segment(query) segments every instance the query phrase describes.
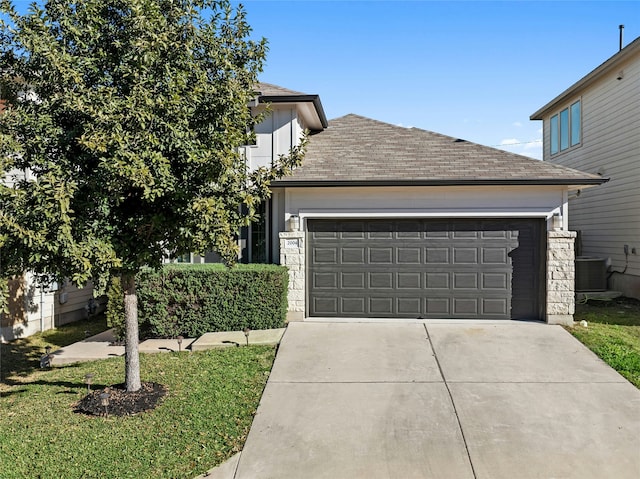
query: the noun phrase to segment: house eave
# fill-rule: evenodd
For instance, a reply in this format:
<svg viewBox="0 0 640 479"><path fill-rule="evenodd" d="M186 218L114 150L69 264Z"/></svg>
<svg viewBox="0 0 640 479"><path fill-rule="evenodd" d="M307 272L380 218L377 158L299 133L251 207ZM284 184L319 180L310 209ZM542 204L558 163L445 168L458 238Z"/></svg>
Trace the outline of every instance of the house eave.
<svg viewBox="0 0 640 479"><path fill-rule="evenodd" d="M608 178L559 179L423 179L401 180L328 180L277 180L272 182L271 187L299 188L304 187L373 187L406 186L550 186L587 187L599 185L608 182Z"/></svg>
<svg viewBox="0 0 640 479"><path fill-rule="evenodd" d="M575 96L583 89L587 87L612 71L640 50L640 36L632 42L595 69L538 110L530 116L530 120L543 120L546 115L558 104L568 101L571 97Z"/></svg>
<svg viewBox="0 0 640 479"><path fill-rule="evenodd" d="M319 97L319 95L262 95L258 97L259 103L312 103L318 118L320 128L317 127L311 131L320 131L328 127L328 121Z"/></svg>

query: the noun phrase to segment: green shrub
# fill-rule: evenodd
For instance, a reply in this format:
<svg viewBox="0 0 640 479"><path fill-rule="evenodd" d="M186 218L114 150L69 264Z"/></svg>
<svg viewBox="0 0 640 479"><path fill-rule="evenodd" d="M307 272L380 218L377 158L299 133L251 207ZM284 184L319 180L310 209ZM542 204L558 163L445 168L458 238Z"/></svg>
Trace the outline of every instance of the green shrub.
<svg viewBox="0 0 640 479"><path fill-rule="evenodd" d="M141 338L156 337L196 337L208 332L241 330L247 327L253 330L284 327L287 308L288 273L285 267L274 265L238 265L230 269L218 264L171 264L157 271L143 270L137 276L138 309ZM123 306L111 307L111 303L117 299L122 306L122 292L111 294L110 288L109 301L109 311L118 312L123 318ZM117 325L115 318L110 320ZM111 289L116 288L114 281Z"/></svg>

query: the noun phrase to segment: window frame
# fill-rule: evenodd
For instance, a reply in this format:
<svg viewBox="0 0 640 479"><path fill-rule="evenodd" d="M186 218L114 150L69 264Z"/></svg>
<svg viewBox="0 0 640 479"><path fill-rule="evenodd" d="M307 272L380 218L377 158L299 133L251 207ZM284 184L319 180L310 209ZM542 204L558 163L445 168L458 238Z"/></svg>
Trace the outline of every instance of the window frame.
<svg viewBox="0 0 640 479"><path fill-rule="evenodd" d="M555 113L549 117L549 151L551 157L565 152L582 145L582 98L580 97L569 102ZM576 122L578 126L576 130Z"/></svg>

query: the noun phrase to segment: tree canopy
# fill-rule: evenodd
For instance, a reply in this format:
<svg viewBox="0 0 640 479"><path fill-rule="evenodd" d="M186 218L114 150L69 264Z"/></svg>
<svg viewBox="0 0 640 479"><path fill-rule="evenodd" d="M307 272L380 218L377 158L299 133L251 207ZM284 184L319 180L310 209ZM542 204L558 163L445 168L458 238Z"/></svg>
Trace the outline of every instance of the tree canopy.
<svg viewBox="0 0 640 479"><path fill-rule="evenodd" d="M42 6L33 4L25 15L18 13L8 0L0 1L0 83L7 106L0 114L0 172L7 180L0 188L0 255L3 280L26 270L53 277L67 277L80 286L92 278L101 287L112 273L130 277L142 266L159 266L166 255L190 251L216 250L229 265L238 258L236 235L241 227L256 219L256 207L269 196L269 181L286 174L302 160L305 140L271 167L248 172L240 147L251 142L252 128L262 117L253 118L249 108L266 55L266 40L252 40L243 7L233 8L227 0L49 0Z"/></svg>

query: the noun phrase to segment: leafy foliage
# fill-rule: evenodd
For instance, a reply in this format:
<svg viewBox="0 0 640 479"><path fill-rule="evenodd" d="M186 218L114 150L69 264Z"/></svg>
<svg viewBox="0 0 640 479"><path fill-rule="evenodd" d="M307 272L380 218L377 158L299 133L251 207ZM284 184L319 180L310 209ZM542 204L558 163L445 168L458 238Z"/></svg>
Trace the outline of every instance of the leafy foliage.
<svg viewBox="0 0 640 479"><path fill-rule="evenodd" d="M168 265L160 271L144 270L139 273L137 279L139 303L139 319L142 337L196 337L208 332L242 330L247 327L253 330L284 327L287 305L288 272L285 267L273 265L237 265L231 268L213 264L198 265ZM122 333L123 313L119 283L116 279L110 289L107 320Z"/></svg>
<svg viewBox="0 0 640 479"><path fill-rule="evenodd" d="M0 307L6 307L7 278L29 270L46 277L67 277L80 286L92 278L100 295L113 274L121 277L124 295L126 342L126 382L128 392L140 389L135 273L143 266L159 267L165 254L214 250L230 265L237 260L238 247L235 237L240 228L256 219L256 208L270 195L269 183L301 163L305 141L268 167L249 172L240 147L250 143L252 127L263 118L254 118L249 108L266 53L266 40L249 40L250 29L241 6L234 10L228 0L48 0L43 7L34 2L26 16L18 13L8 0L0 0L0 85L9 105L0 112L0 176L10 179L7 185L0 185L0 244L2 259Z"/></svg>
<svg viewBox="0 0 640 479"><path fill-rule="evenodd" d="M77 285L92 279L103 291L113 272L135 273L142 265L157 267L166 253L215 250L231 265L237 257L236 232L256 218L256 207L269 196L269 181L287 173L302 160L304 142L269 168L248 172L239 147L250 142L251 127L263 118L253 118L248 108L266 53L266 40L252 41L242 8L232 9L228 0L49 0L44 7L34 4L26 15L17 14L8 0L0 1L0 61L0 85L9 105L0 115L0 174L10 177L9 185L0 186L0 246L2 250L2 274L5 278L28 269L45 275L70 277Z"/></svg>

